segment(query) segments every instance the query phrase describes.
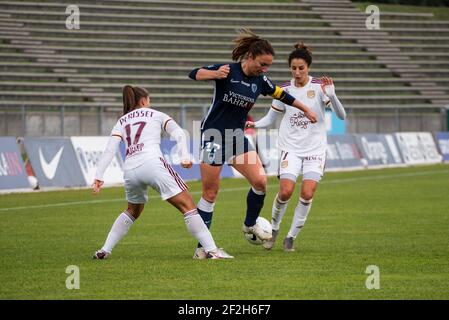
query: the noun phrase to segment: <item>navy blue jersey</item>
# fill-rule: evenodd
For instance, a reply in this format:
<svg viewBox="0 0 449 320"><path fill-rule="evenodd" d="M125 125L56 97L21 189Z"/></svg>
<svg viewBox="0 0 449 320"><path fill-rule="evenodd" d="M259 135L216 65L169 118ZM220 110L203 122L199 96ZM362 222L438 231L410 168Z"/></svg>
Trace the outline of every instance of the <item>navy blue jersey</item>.
<svg viewBox="0 0 449 320"><path fill-rule="evenodd" d="M212 104L202 122L201 131L212 128L223 132L227 129L243 129L247 118L247 114L254 105L259 95L269 95L277 99L285 97L286 93L281 89L273 84L266 75L247 77L244 73L240 62L229 64L230 71L226 79L214 79L214 92ZM209 70L217 70L225 64L216 64L202 68ZM196 80L196 74L199 69L197 68L190 73L189 77ZM295 99L292 97L290 103Z"/></svg>

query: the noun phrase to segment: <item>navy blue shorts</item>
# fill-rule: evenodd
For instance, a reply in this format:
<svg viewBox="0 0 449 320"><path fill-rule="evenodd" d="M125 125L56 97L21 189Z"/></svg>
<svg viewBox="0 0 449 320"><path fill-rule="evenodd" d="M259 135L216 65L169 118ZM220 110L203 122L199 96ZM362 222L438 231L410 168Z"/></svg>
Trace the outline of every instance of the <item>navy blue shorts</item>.
<svg viewBox="0 0 449 320"><path fill-rule="evenodd" d="M233 135L218 134L218 130L211 132L206 131L201 133L201 148L200 159L202 163L206 163L215 166L220 166L230 161L234 157L255 150L244 134L242 129L233 130Z"/></svg>

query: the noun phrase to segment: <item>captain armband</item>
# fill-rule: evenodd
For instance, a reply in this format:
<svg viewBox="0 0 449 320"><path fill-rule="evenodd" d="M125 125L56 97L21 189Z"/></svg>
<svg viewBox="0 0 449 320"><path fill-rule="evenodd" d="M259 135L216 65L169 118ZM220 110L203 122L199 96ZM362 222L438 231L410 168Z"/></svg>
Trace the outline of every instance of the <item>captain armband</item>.
<svg viewBox="0 0 449 320"><path fill-rule="evenodd" d="M278 87L276 87L275 95L278 88L279 88L280 91L279 98L273 97L276 99L277 99L286 104L292 106L295 100L295 98L285 91Z"/></svg>
<svg viewBox="0 0 449 320"><path fill-rule="evenodd" d="M292 106L295 100L295 98L278 86L276 86L275 89L274 93L271 96L275 99L279 100L284 103L288 105Z"/></svg>

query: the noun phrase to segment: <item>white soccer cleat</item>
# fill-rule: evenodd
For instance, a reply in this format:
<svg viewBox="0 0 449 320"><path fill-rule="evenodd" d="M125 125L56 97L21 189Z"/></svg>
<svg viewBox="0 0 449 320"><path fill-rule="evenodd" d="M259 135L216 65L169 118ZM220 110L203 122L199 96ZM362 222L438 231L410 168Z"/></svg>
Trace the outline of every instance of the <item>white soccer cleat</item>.
<svg viewBox="0 0 449 320"><path fill-rule="evenodd" d="M206 259L207 258L207 254L203 247L199 247L198 249L197 247L193 256L193 259L202 260Z"/></svg>
<svg viewBox="0 0 449 320"><path fill-rule="evenodd" d="M262 245L264 249L269 250L271 250L273 247L275 243L277 236L279 232L279 230L274 230L273 228L272 233L272 237L266 241L264 241Z"/></svg>
<svg viewBox="0 0 449 320"><path fill-rule="evenodd" d="M243 225L242 230L244 233L248 233L253 234L261 240L264 241L270 239L272 236L272 234L261 229L259 225L256 222L256 224L250 227L249 227L244 224Z"/></svg>
<svg viewBox="0 0 449 320"><path fill-rule="evenodd" d="M230 255L225 251L221 248L217 248L216 250L212 251L206 253L206 259L232 259L235 258L231 255Z"/></svg>
<svg viewBox="0 0 449 320"><path fill-rule="evenodd" d="M103 260L108 258L108 257L112 254L102 250L99 250L95 252L92 258L94 259Z"/></svg>

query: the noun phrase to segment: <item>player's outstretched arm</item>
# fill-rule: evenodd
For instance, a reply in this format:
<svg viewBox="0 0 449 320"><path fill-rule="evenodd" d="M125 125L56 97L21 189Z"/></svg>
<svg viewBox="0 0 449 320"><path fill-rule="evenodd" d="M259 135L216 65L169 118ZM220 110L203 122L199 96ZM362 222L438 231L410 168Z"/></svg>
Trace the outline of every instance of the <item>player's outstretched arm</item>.
<svg viewBox="0 0 449 320"><path fill-rule="evenodd" d="M200 81L205 80L218 80L227 78L228 75L230 71L230 68L228 64L220 66L217 70L213 70L204 68L199 68L192 70L192 71L189 75L190 78L194 80Z"/></svg>
<svg viewBox="0 0 449 320"><path fill-rule="evenodd" d="M118 149L121 139L121 137L113 135L111 136L103 153L98 163L94 181L92 185L93 192L98 194L104 182L103 177L106 170L109 165L114 157L116 152Z"/></svg>
<svg viewBox="0 0 449 320"><path fill-rule="evenodd" d="M313 123L316 123L317 121L317 116L315 112L314 112L309 108L300 102L299 100L295 99L293 103L291 105L303 111L305 116Z"/></svg>
<svg viewBox="0 0 449 320"><path fill-rule="evenodd" d="M279 100L284 103L294 107L303 111L305 116L313 123L317 123L317 116L315 112L314 112L308 107L282 89L276 85L275 90L271 96L276 99Z"/></svg>
<svg viewBox="0 0 449 320"><path fill-rule="evenodd" d="M275 111L272 106L267 114L261 119L256 122L252 123L253 124L252 128L264 128L274 123L278 115L282 113L283 112ZM252 126L248 126L246 127L250 127Z"/></svg>
<svg viewBox="0 0 449 320"><path fill-rule="evenodd" d="M172 139L176 141L179 151L180 149L180 154L181 164L183 168L191 168L193 164L191 158L189 150L189 142L186 135L184 131L174 120L170 119L166 124L165 129L168 134L172 137Z"/></svg>
<svg viewBox="0 0 449 320"><path fill-rule="evenodd" d="M339 100L335 92L335 87L333 81L333 79L329 77L323 76L321 79L322 82L321 87L324 93L329 99L331 103L331 106L333 110L339 119L344 120L346 117L346 112L343 106Z"/></svg>

